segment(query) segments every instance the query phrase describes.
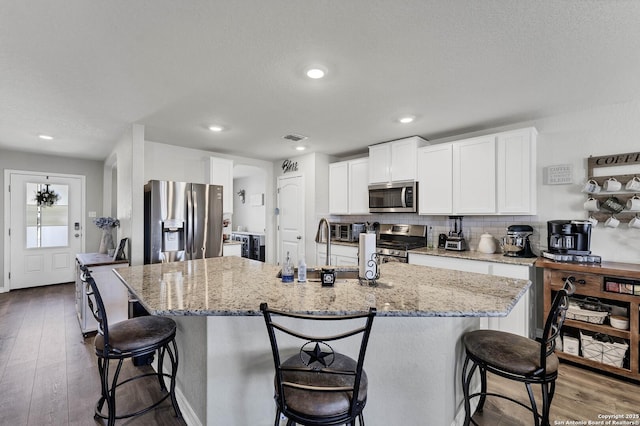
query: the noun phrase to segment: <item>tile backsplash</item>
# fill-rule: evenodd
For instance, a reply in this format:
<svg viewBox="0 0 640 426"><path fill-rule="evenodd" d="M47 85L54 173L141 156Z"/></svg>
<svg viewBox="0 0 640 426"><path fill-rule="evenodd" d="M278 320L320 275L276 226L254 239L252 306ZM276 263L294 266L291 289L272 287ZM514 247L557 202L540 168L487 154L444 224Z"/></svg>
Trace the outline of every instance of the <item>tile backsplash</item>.
<svg viewBox="0 0 640 426"><path fill-rule="evenodd" d="M508 226L516 224L530 225L535 230L529 240L535 253L539 254L541 247L546 249L546 240L541 246L540 239L542 229L546 239L546 222L540 223L537 216L463 216L462 223L463 233L467 242L469 250L475 251L483 233L490 233L500 243L501 238L506 235ZM440 233L448 234L451 222L447 216L423 216L415 214L387 213L381 214L343 216L333 215L329 217L331 223L356 223L377 222L387 224L417 224L431 227L434 234L434 243L437 244L437 238Z"/></svg>

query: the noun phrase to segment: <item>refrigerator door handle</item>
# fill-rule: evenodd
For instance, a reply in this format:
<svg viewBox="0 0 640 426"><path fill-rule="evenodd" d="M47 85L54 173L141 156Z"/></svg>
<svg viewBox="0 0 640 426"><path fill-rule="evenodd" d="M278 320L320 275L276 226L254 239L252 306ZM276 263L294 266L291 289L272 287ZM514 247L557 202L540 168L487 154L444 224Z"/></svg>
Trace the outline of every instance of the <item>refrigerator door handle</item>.
<svg viewBox="0 0 640 426"><path fill-rule="evenodd" d="M193 195L191 185L188 185L185 196L186 198L186 215L185 246L185 260L192 260L193 256L193 198L192 200Z"/></svg>

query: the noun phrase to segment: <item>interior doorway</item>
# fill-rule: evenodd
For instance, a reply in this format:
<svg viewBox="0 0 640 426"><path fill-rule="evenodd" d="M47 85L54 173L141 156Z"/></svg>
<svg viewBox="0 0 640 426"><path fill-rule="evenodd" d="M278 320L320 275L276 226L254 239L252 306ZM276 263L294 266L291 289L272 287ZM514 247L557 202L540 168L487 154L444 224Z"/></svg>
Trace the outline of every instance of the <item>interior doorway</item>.
<svg viewBox="0 0 640 426"><path fill-rule="evenodd" d="M301 175L284 175L277 178L277 202L278 214L277 219L278 241L278 263L282 264L286 258L288 252L293 265L297 265L300 257L304 255L305 239L305 231L304 220L305 216L304 205L305 196L304 185L304 177Z"/></svg>

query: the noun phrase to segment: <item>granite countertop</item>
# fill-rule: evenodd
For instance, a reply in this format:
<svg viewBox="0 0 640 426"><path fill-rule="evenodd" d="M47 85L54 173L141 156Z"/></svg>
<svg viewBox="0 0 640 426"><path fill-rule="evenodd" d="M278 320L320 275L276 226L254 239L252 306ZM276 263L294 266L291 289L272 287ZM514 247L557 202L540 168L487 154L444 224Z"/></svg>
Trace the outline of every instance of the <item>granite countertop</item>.
<svg viewBox="0 0 640 426"><path fill-rule="evenodd" d="M503 253L486 254L478 251L455 251L436 248L431 248L423 247L414 250L410 250L409 253L414 254L427 255L472 260L485 261L499 263L511 264L527 266L534 266L538 258L539 257L529 258L504 256ZM353 242L335 241L331 240L331 245L337 245L348 246L358 248L358 242ZM326 243L317 243L323 245Z"/></svg>
<svg viewBox="0 0 640 426"><path fill-rule="evenodd" d="M89 266L95 266L117 264L128 264L128 260L113 260L113 256L110 256L106 254L98 253L79 253L75 255L77 260L80 265Z"/></svg>
<svg viewBox="0 0 640 426"><path fill-rule="evenodd" d="M356 279L337 279L334 287L323 287L317 282L283 284L276 276L281 267L238 257L221 257L189 261L118 268L114 272L151 314L162 315L260 315L259 304L266 301L272 308L301 313L324 314L341 314L367 311L371 306L376 307L379 316L460 317L506 316L531 284L531 281L397 263L382 264L378 287L361 286Z"/></svg>
<svg viewBox="0 0 640 426"><path fill-rule="evenodd" d="M456 258L470 260L486 261L490 262L530 266L534 266L538 258L536 257L530 258L506 256L502 253L487 254L477 251L455 251L436 248L428 248L425 247L409 251L409 253L416 254L436 256Z"/></svg>

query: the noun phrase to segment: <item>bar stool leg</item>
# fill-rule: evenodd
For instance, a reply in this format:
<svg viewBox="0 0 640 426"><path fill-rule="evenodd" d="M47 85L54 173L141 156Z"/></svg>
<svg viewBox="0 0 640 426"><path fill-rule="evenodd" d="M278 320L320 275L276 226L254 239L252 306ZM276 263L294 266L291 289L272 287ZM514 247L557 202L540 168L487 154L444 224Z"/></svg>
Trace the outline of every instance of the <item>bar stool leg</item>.
<svg viewBox="0 0 640 426"><path fill-rule="evenodd" d="M472 361L467 354L463 367L462 374L462 379L464 399L465 413L464 426L468 426L471 421L471 410L469 392L469 388L470 382L477 367L477 364ZM467 372L470 360L472 363L471 369Z"/></svg>
<svg viewBox="0 0 640 426"><path fill-rule="evenodd" d="M171 341L172 349L167 344L167 349L171 362L172 368L171 373L171 377L170 392L172 404L177 417L181 419L181 412L179 408L175 394L175 389L177 373L178 365L178 351L177 346L175 340Z"/></svg>
<svg viewBox="0 0 640 426"><path fill-rule="evenodd" d="M540 425L540 418L538 413L536 401L531 386L529 382L525 383L531 404L534 419L534 423L536 426ZM543 399L545 398L544 393L545 395L544 384L543 386Z"/></svg>

